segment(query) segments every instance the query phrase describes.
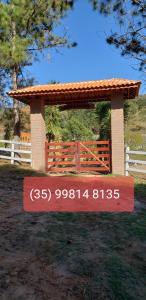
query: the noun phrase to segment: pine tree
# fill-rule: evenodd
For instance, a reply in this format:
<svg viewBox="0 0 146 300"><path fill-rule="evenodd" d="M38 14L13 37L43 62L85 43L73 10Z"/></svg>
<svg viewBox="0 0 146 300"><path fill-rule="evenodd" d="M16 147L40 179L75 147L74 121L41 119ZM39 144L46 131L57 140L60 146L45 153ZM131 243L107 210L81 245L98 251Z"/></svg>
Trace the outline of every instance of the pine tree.
<svg viewBox="0 0 146 300"><path fill-rule="evenodd" d="M112 32L107 38L107 44L113 45L121 50L121 56L128 56L134 58L138 63L138 67L140 71L145 71L146 65L146 42L145 44L146 38L146 4L145 0L89 0L92 4L94 9L106 16L112 14L116 16L117 23L119 21L120 28L119 32Z"/></svg>
<svg viewBox="0 0 146 300"><path fill-rule="evenodd" d="M10 76L12 89L17 89L19 86L19 76L23 71L24 67L32 64L33 60L37 58L37 54L46 49L59 46L75 46L75 44L69 44L66 36L59 36L54 34L54 29L68 10L72 8L73 1L69 0L30 0L9 0L5 1L1 1L0 6L0 69L7 71ZM13 102L14 120L14 136L20 136L20 121L18 101L14 100Z"/></svg>

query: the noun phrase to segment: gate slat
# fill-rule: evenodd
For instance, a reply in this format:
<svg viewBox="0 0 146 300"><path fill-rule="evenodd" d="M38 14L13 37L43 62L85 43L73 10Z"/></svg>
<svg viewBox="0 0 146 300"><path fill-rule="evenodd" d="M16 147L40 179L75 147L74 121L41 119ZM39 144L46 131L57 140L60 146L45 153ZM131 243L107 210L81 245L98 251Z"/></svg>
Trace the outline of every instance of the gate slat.
<svg viewBox="0 0 146 300"><path fill-rule="evenodd" d="M52 167L47 169L49 172L75 172L76 170L76 168L74 167L69 167L65 168L53 167L55 168Z"/></svg>
<svg viewBox="0 0 146 300"><path fill-rule="evenodd" d="M47 144L50 146L60 146L58 145L63 146L70 146L75 144L75 142L51 142Z"/></svg>
<svg viewBox="0 0 146 300"><path fill-rule="evenodd" d="M102 160L101 162L99 161L93 160L95 161L83 161L79 163L82 165L101 165L102 164ZM109 161L103 161L105 165L108 165L109 163Z"/></svg>
<svg viewBox="0 0 146 300"><path fill-rule="evenodd" d="M109 141L82 141L81 143L85 145L99 145L97 144L102 145L109 145Z"/></svg>
<svg viewBox="0 0 146 300"><path fill-rule="evenodd" d="M52 162L48 162L48 165L76 165L76 162L70 161L56 161Z"/></svg>
<svg viewBox="0 0 146 300"><path fill-rule="evenodd" d="M80 171L84 171L82 172L87 171L100 171L98 172L103 171L108 172L109 171L109 167L107 170L105 167L82 167L81 166Z"/></svg>
<svg viewBox="0 0 146 300"><path fill-rule="evenodd" d="M75 153L76 149L77 148L65 148L67 149L61 148L54 148L52 149L53 148L47 150L48 153L52 152L56 153L57 152L68 152Z"/></svg>
<svg viewBox="0 0 146 300"><path fill-rule="evenodd" d="M96 154L96 157L101 158L109 158L110 156L110 154L105 154L107 153L103 154ZM93 155L89 154L80 154L80 158L93 158Z"/></svg>
<svg viewBox="0 0 146 300"><path fill-rule="evenodd" d="M97 148L89 148L90 151L97 151L95 152L101 151L105 151L109 152L109 147L99 147ZM87 150L85 150L85 148L81 146L80 149L81 150L85 152L87 152Z"/></svg>
<svg viewBox="0 0 146 300"><path fill-rule="evenodd" d="M69 155L48 155L48 159L54 159L59 158L57 159L68 158L74 158L75 156L76 155L72 155L68 154Z"/></svg>

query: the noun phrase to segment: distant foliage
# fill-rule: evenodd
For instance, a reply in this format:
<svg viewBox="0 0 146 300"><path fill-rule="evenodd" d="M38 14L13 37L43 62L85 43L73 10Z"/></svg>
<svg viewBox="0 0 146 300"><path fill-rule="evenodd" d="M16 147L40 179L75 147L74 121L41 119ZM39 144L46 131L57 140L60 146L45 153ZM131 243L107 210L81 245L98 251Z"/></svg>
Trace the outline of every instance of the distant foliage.
<svg viewBox="0 0 146 300"><path fill-rule="evenodd" d="M109 139L111 138L111 119L110 102L98 102L96 105L96 110L89 110L85 109L79 110L72 110L60 111L58 106L46 106L45 111L46 132L51 141L53 140L60 141L86 140ZM133 148L138 149L142 145L146 145L146 96L140 96L135 100L131 101L127 100L124 105L125 127L125 144ZM5 129L5 138L9 139L12 137L13 119L13 110L8 108L4 110L1 110L0 117L0 122ZM28 106L20 108L21 120L21 130L27 133L30 129L30 111Z"/></svg>
<svg viewBox="0 0 146 300"><path fill-rule="evenodd" d="M97 123L98 123L100 139L110 139L111 133L111 129L110 131L111 126L110 122L111 118L111 109L110 111L111 106L110 102L104 101L106 102L102 101L104 102L98 102L96 106L96 111Z"/></svg>
<svg viewBox="0 0 146 300"><path fill-rule="evenodd" d="M139 149L143 149L145 148L146 150L145 143L146 145L146 140L144 136L141 132L138 131L134 132L130 130L127 130L125 134L125 143L132 149L138 150Z"/></svg>
<svg viewBox="0 0 146 300"><path fill-rule="evenodd" d="M146 144L146 96L144 95L145 96L140 96L134 100L130 101L130 100L125 101L124 108L125 133L125 143L129 146L131 146L137 148L139 145ZM97 121L97 125L99 129L100 137L100 139L110 139L111 137L111 111L110 106L111 106L110 102L99 102L96 106Z"/></svg>
<svg viewBox="0 0 146 300"><path fill-rule="evenodd" d="M95 111L80 110L64 111L63 112L59 110L59 107L55 106L47 106L45 110L45 117L46 123L47 133L53 136L55 140L69 141L74 140L80 140L95 139L95 136L93 132L93 127L97 126L96 121Z"/></svg>
<svg viewBox="0 0 146 300"><path fill-rule="evenodd" d="M45 111L45 118L46 128L46 132L48 136L48 139L59 141L60 140L62 135L61 132L61 114L59 110L58 106L46 106Z"/></svg>
<svg viewBox="0 0 146 300"><path fill-rule="evenodd" d="M62 127L62 140L66 141L72 140L70 141L83 140L89 140L93 139L93 133L90 127L87 127L83 121L83 120L78 117L75 115L76 116L72 116L66 120L66 127L65 125L63 129Z"/></svg>
<svg viewBox="0 0 146 300"><path fill-rule="evenodd" d="M127 100L125 104L126 108L125 128L125 143L129 146L134 149L141 149L145 150L146 148L146 95L142 96L140 96L134 100L132 101Z"/></svg>

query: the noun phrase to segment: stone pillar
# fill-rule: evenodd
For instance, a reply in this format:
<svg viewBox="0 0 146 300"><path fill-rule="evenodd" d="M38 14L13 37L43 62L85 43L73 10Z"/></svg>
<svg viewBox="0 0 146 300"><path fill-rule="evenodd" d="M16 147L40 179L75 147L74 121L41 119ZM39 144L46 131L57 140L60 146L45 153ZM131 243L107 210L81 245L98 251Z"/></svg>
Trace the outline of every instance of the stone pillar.
<svg viewBox="0 0 146 300"><path fill-rule="evenodd" d="M44 103L43 99L35 99L37 100L32 100L30 107L31 113L31 134L32 154L32 168L36 170L43 171L45 171L45 147L46 133L45 129L44 110Z"/></svg>
<svg viewBox="0 0 146 300"><path fill-rule="evenodd" d="M124 102L123 98L120 94L120 96L117 95L113 97L111 101L111 134L112 154L112 173L115 174L124 175L124 149L124 116L123 112Z"/></svg>

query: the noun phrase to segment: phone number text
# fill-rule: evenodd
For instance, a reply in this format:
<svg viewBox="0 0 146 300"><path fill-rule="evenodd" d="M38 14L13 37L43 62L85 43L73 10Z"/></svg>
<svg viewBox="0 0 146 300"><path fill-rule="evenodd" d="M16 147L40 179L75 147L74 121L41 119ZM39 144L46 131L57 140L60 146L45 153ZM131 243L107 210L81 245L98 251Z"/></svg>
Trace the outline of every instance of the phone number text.
<svg viewBox="0 0 146 300"><path fill-rule="evenodd" d="M91 190L87 189L83 190L77 189L58 189L51 191L52 190L48 188L44 189L38 189L34 188L36 189L31 189L30 194L30 198L32 202L39 200L45 200L50 201L55 195L55 199L61 200L62 199L85 199L101 200L105 199L110 200L118 200L120 197L120 189L95 189Z"/></svg>

